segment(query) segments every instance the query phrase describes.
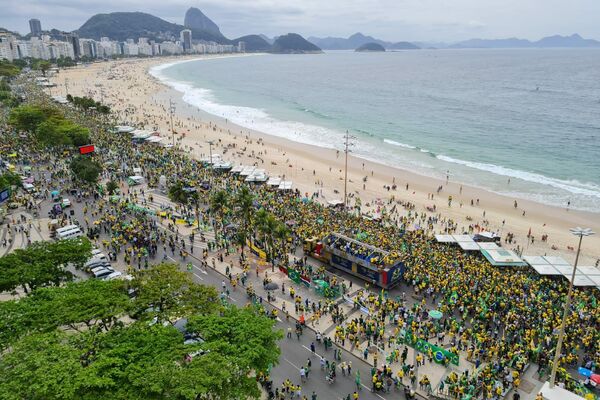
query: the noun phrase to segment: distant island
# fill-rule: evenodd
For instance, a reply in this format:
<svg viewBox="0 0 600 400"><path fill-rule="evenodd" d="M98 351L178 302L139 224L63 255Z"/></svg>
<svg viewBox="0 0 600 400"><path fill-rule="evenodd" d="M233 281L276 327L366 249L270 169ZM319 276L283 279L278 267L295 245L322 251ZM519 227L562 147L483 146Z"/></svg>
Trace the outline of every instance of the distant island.
<svg viewBox="0 0 600 400"><path fill-rule="evenodd" d="M590 39L586 39L577 34L573 34L569 36L564 36L556 35L545 37L537 41L531 41L524 39L515 38L499 39L471 39L452 43L440 42L411 42L405 41L395 42L385 41L359 33L355 33L347 38L333 37L327 37L323 38L315 37L308 37L309 41L319 47L326 50L353 50L367 43L376 43L388 50L415 50L423 48L430 49L444 49L449 48L453 49L472 48L596 48L600 47L600 41Z"/></svg>
<svg viewBox="0 0 600 400"><path fill-rule="evenodd" d="M377 44L388 50L406 50L419 49L420 47L415 44L406 41L400 42L390 42L381 40L370 36L366 36L361 33L356 33L347 38L329 37L325 38L309 37L308 41L323 49L330 50L355 50L363 45L372 43Z"/></svg>
<svg viewBox="0 0 600 400"><path fill-rule="evenodd" d="M384 52L386 51L384 47L380 44L371 42L372 43L367 43L362 45L354 50L357 52Z"/></svg>
<svg viewBox="0 0 600 400"><path fill-rule="evenodd" d="M307 54L322 53L322 50L299 35L294 33L289 33L286 35L279 36L274 42L269 52L277 54Z"/></svg>

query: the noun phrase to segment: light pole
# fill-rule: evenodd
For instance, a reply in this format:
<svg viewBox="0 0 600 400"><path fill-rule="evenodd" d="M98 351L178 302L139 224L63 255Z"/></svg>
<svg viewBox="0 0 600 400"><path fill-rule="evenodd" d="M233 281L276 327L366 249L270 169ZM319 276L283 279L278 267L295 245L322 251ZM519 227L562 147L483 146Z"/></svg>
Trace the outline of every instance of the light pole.
<svg viewBox="0 0 600 400"><path fill-rule="evenodd" d="M211 140L207 142L209 145L209 164L211 167L211 169L213 164L212 155L212 145L215 143Z"/></svg>
<svg viewBox="0 0 600 400"><path fill-rule="evenodd" d="M554 387L559 357L560 359L562 344L564 337L566 321L568 316L574 281L576 273L578 261L580 253L582 240L584 236L592 236L594 233L591 229L587 228L576 227L569 230L574 235L579 237L578 247L571 277L566 301L564 305L563 316L560 330L554 359L549 384L550 388Z"/></svg>
<svg viewBox="0 0 600 400"><path fill-rule="evenodd" d="M173 148L175 145L175 139L174 135L175 135L173 127L173 114L175 110L175 106L171 99L169 99L169 105L170 117L170 121L172 137L172 142Z"/></svg>
<svg viewBox="0 0 600 400"><path fill-rule="evenodd" d="M347 187L348 177L347 179L348 171L348 153L350 152L349 147L353 144L349 142L349 140L355 138L352 136L350 136L348 130L346 130L344 147L345 159L344 183L344 210L348 209L347 208Z"/></svg>

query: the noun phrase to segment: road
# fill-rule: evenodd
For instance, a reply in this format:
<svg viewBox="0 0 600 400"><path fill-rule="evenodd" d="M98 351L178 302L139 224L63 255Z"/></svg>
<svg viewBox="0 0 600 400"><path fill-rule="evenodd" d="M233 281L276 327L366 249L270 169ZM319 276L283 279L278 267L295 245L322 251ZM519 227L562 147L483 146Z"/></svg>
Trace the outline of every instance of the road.
<svg viewBox="0 0 600 400"><path fill-rule="evenodd" d="M325 351L324 346L315 341L315 332L306 327L298 340L295 333L291 339L286 338L285 334L290 326L295 332L295 320L290 318L290 322L277 318L276 327L284 332L284 337L279 343L281 351L279 362L273 369L271 375L275 387L281 387L281 383L288 378L295 384L300 384L300 367L307 364L309 358L313 364L307 381L302 384L302 393L310 399L313 391L318 395L317 399L335 400L345 399L348 394L352 394L356 389L354 374L358 369L361 378L360 399L399 399L405 397L403 392L392 389L392 393L370 393L370 376L371 366L361 359L346 351L342 351L342 360L347 362L352 361L352 376L344 377L338 368L336 381L330 385L325 379L325 372L320 369L320 358L324 357L331 362L334 358L332 349ZM192 274L195 281L202 284L215 286L220 292L222 281L228 281L226 277L213 268L201 269L199 260L191 256L185 262L176 254L169 253L165 256L167 260L179 264L182 271L187 271L187 263L191 261L194 266ZM248 299L244 289L239 286L236 291L229 287L230 293L229 302L241 307L248 303ZM83 208L86 202L77 202L72 199L72 205L66 212L74 214L70 217L84 226L84 219ZM266 293L262 289L260 279L253 274L249 274L249 282L256 280L254 284L257 294L266 299ZM43 200L40 205L40 216L45 217L52 206L52 200ZM206 248L206 242L201 241L199 234L194 240L195 256L200 254L199 248ZM125 272L125 266L123 260L123 254L119 254L118 262L114 263L115 269ZM150 260L150 264L160 262L164 257L162 246L159 246L159 251L156 257ZM162 203L168 200L154 193L155 203ZM19 240L20 233L15 233L15 237L17 245L25 245L23 241ZM310 350L312 341L317 347L314 355ZM88 209L93 209L93 200L88 200ZM273 307L265 301L264 305L268 311ZM214 236L207 232L204 237L209 240ZM85 274L78 271L77 276L85 279ZM102 234L99 240L108 239L108 235ZM182 238L189 244L187 236ZM19 210L15 210L14 215L18 215Z"/></svg>

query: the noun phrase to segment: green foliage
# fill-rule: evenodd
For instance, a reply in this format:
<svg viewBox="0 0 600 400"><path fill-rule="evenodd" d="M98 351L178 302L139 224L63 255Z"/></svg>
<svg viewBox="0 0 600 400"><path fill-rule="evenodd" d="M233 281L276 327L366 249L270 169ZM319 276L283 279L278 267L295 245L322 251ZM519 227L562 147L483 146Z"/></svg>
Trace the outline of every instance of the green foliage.
<svg viewBox="0 0 600 400"><path fill-rule="evenodd" d="M132 282L132 286L137 289L138 293L135 302L135 309L143 320L151 320L155 318L157 323L161 324L165 322L174 323L178 318L196 313L209 314L218 310L219 304L218 293L214 287L201 285L193 282L189 273L181 271L177 264L162 263L147 270L138 271L134 274L135 278Z"/></svg>
<svg viewBox="0 0 600 400"><path fill-rule="evenodd" d="M89 184L93 184L97 182L99 174L102 172L102 168L100 164L87 156L81 155L76 157L72 160L70 165L72 173L76 180Z"/></svg>
<svg viewBox="0 0 600 400"><path fill-rule="evenodd" d="M197 191L186 190L186 187L183 182L179 181L173 185L169 188L168 192L168 196L172 201L183 204L187 204L191 201L195 201L198 199L198 195Z"/></svg>
<svg viewBox="0 0 600 400"><path fill-rule="evenodd" d="M204 339L203 349L208 350L210 354L218 354L220 359L218 364L222 365L230 376L227 380L229 386L220 394L221 398L235 398L253 388L255 396L259 396L258 389L251 383L254 379L248 372L266 372L269 366L277 363L280 353L277 342L283 336L281 331L277 331L273 329L275 322L264 316L260 316L251 308L240 309L232 307L219 314L202 315L191 317L188 321L187 330L196 333Z"/></svg>
<svg viewBox="0 0 600 400"><path fill-rule="evenodd" d="M38 142L48 147L65 146L72 145L79 147L90 143L89 129L76 124L59 116L54 116L39 124L35 132L35 135Z"/></svg>
<svg viewBox="0 0 600 400"><path fill-rule="evenodd" d="M113 195L119 188L119 184L114 180L109 180L106 185L106 189L109 195Z"/></svg>
<svg viewBox="0 0 600 400"><path fill-rule="evenodd" d="M56 61L56 63L57 67L61 68L70 67L76 66L76 62L69 57L64 57L60 56Z"/></svg>
<svg viewBox="0 0 600 400"><path fill-rule="evenodd" d="M12 291L19 287L23 288L26 292L42 286L58 286L61 282L72 280L72 274L66 268L70 263L78 267L82 266L91 256L91 243L86 237L48 242L36 242L24 249L18 249L11 253L0 258L0 291Z"/></svg>
<svg viewBox="0 0 600 400"><path fill-rule="evenodd" d="M0 60L0 77L4 77L11 78L17 76L20 72L21 68L7 60L1 59Z"/></svg>
<svg viewBox="0 0 600 400"><path fill-rule="evenodd" d="M80 282L72 283L60 287L40 288L36 290L29 296L17 301L0 302L0 349L4 349L26 333L41 332L48 332L60 327L66 327L78 331L84 331L95 327L99 331L107 331L118 323L118 317L124 314L130 305L130 300L126 290L125 285L122 281L107 281L92 279Z"/></svg>
<svg viewBox="0 0 600 400"><path fill-rule="evenodd" d="M16 174L9 171L6 172L0 175L0 190L14 186L20 186L21 184L21 180L20 176Z"/></svg>
<svg viewBox="0 0 600 400"><path fill-rule="evenodd" d="M36 70L40 70L42 72L43 76L46 76L46 72L50 69L51 65L51 63L47 61L41 60L37 60L32 64L32 68Z"/></svg>
<svg viewBox="0 0 600 400"><path fill-rule="evenodd" d="M40 107L31 105L23 105L12 110L9 116L9 123L19 130L33 132L39 124L46 120L49 116L46 111Z"/></svg>

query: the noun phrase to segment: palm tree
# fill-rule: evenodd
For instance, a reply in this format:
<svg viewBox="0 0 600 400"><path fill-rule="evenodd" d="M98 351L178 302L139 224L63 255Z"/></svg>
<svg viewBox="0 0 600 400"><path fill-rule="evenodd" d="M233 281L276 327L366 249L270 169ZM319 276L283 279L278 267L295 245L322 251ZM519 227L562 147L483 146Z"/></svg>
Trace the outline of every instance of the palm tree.
<svg viewBox="0 0 600 400"><path fill-rule="evenodd" d="M277 243L277 247L279 250L276 255L278 256L282 253L286 251L287 247L287 241L291 233L288 227L283 223L279 222L273 231L273 236Z"/></svg>
<svg viewBox="0 0 600 400"><path fill-rule="evenodd" d="M252 221L252 217L254 209L253 201L253 197L250 191L245 184L237 193L234 201L237 212L237 216L241 219L242 223L243 229L246 233L248 232Z"/></svg>
<svg viewBox="0 0 600 400"><path fill-rule="evenodd" d="M113 195L115 192L119 187L118 183L114 180L111 179L111 180L107 182L106 187L106 189L109 195Z"/></svg>
<svg viewBox="0 0 600 400"><path fill-rule="evenodd" d="M229 194L224 190L219 190L212 195L210 199L210 203L211 211L216 214L219 218L221 222L223 233L224 235L225 225L225 212L229 205L230 201Z"/></svg>

